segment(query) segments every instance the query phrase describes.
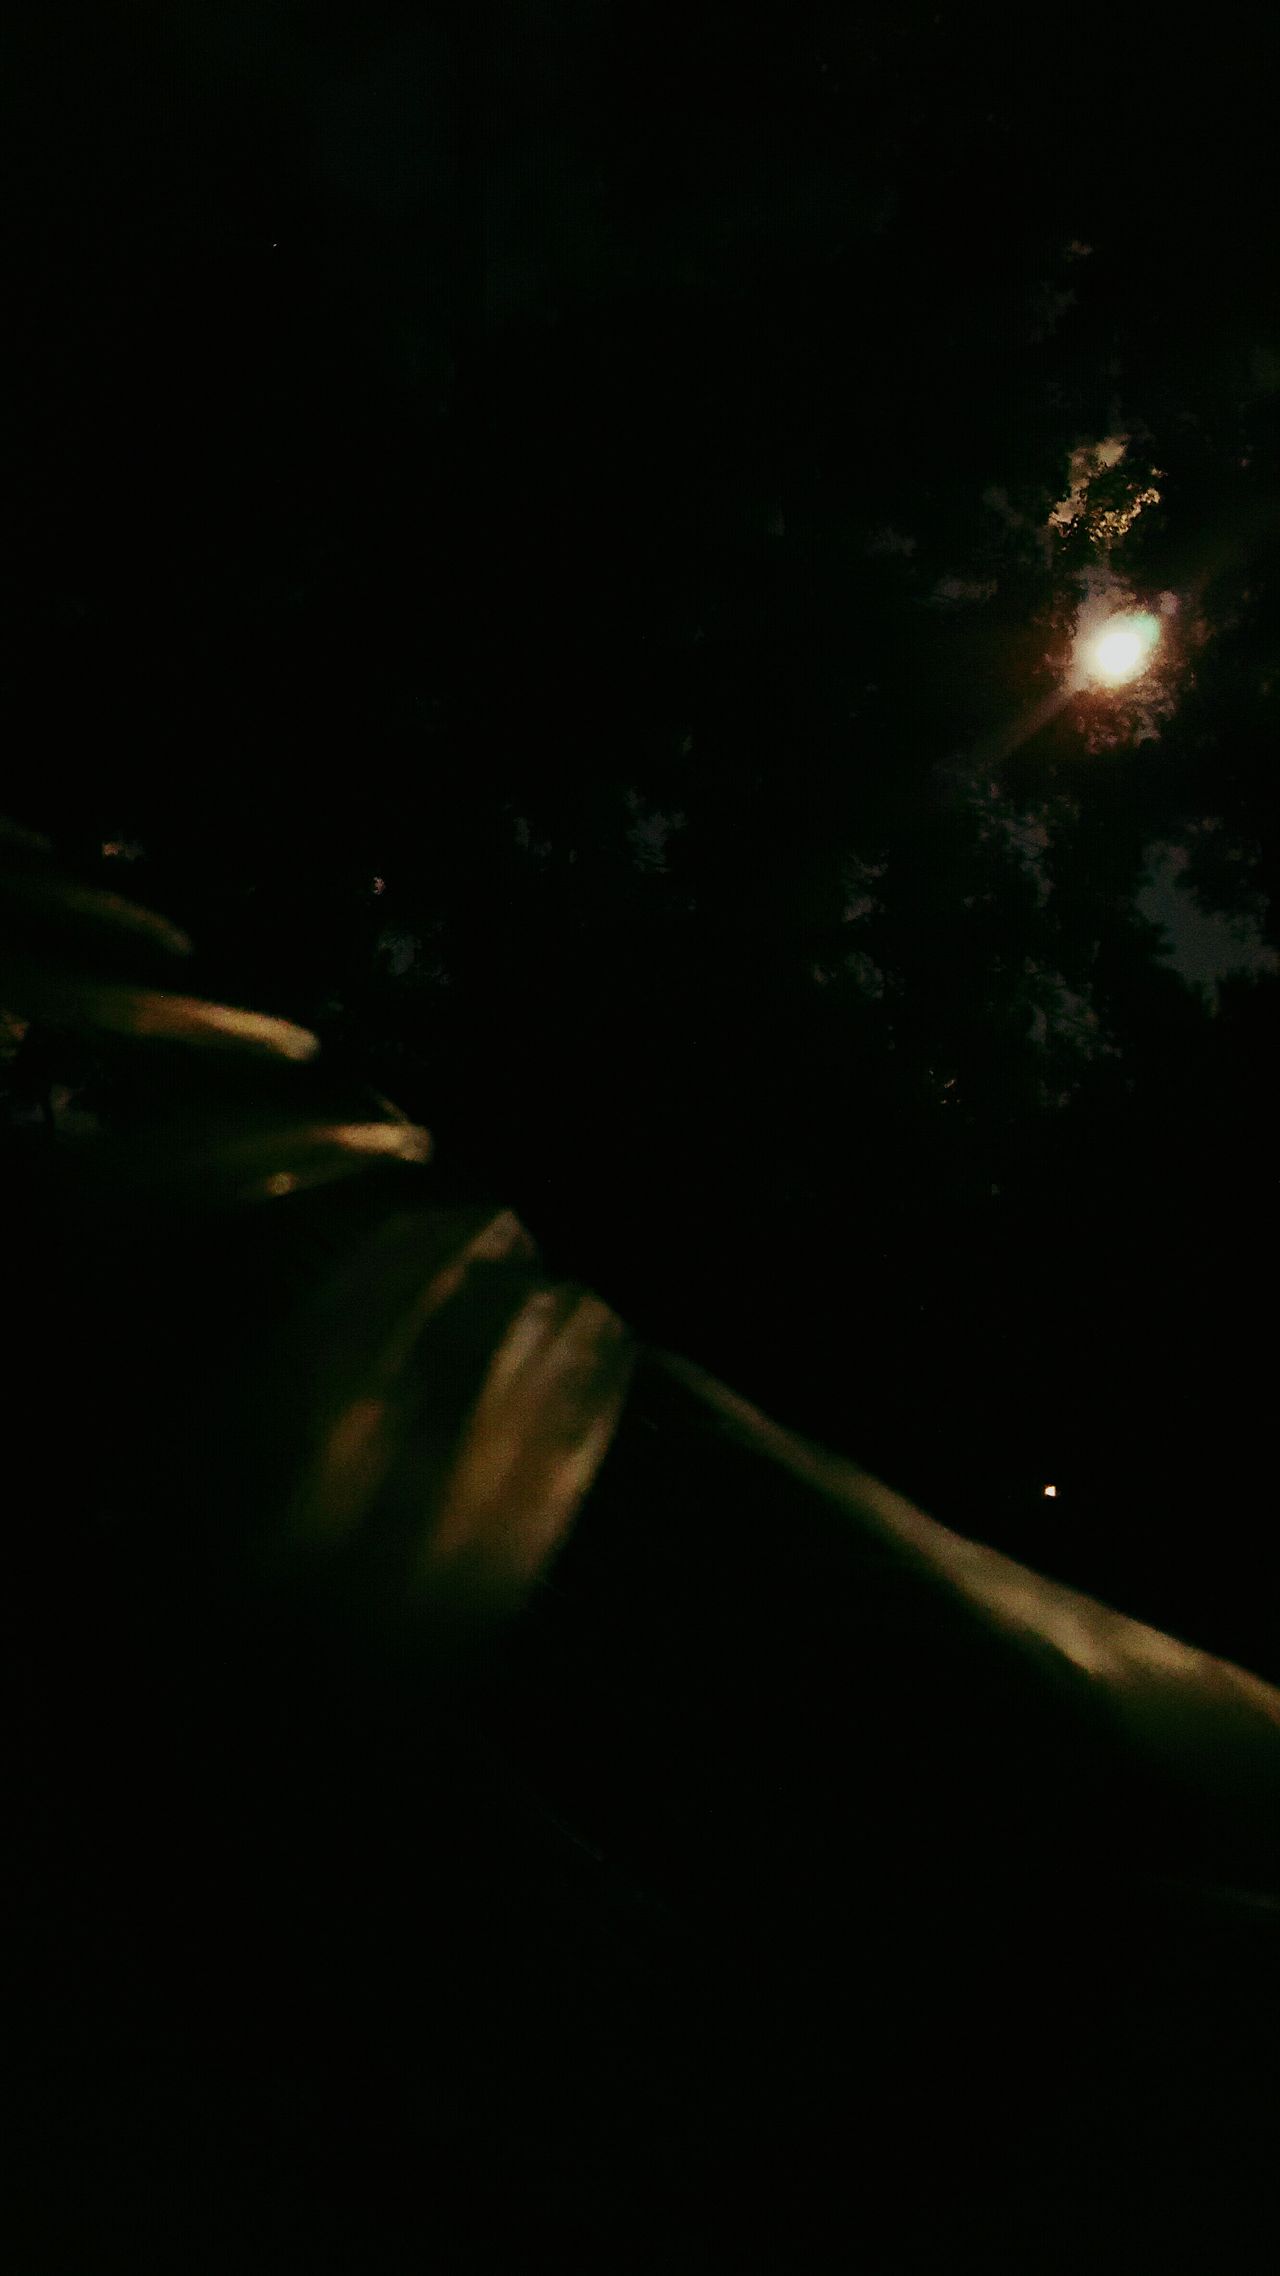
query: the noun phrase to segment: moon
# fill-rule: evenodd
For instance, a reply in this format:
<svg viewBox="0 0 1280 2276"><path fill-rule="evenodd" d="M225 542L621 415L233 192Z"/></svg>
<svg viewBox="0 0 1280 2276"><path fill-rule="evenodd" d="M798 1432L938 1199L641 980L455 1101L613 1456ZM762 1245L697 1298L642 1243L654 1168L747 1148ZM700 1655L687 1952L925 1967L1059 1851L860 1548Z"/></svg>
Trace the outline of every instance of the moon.
<svg viewBox="0 0 1280 2276"><path fill-rule="evenodd" d="M1158 623L1147 614L1114 618L1104 625L1088 644L1085 661L1090 676L1112 686L1119 686L1138 676L1147 666L1158 636Z"/></svg>

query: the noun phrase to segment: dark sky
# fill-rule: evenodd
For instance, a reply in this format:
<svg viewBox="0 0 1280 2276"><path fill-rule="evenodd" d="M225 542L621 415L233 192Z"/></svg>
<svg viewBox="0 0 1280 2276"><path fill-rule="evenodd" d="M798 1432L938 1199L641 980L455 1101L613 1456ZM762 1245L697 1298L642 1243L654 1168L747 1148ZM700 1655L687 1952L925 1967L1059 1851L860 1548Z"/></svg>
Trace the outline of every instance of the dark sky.
<svg viewBox="0 0 1280 2276"><path fill-rule="evenodd" d="M0 611L0 814L49 835L74 878L136 895L191 932L193 988L314 1027L323 1049L279 1114L406 1112L433 1140L408 1208L511 1207L565 1281L954 1530L1280 1682L1280 1538L1274 1519L1280 839L1275 710L1280 674L1280 144L1265 15L736 0L665 13L633 0L47 0L9 13L0 65L5 593ZM5 1479L35 1470L6 1541L7 1830L15 1835L26 2268L449 2268L669 2269L1235 2267L1274 2200L1274 2050L1254 1844L1117 1775L1116 1690L1036 1641L1006 1658L868 1535L818 1541L808 1486L735 1449L647 1362L581 1522L498 1674L451 1695L397 1583L423 1487L415 1456L312 1567L288 1471L316 1396L397 1436L396 1397L366 1398L368 1357L422 1261L376 1174L230 1211L101 1209L76 1146L123 1133L130 1174L218 1121L240 1180L259 1081L69 1034L0 1002L0 1152L33 1179L9 1212L18 1353ZM485 1292L414 1352L413 1448L454 1427L496 1339ZM1084 630L1113 612L1151 615L1160 638L1131 687L1072 686Z"/></svg>
<svg viewBox="0 0 1280 2276"><path fill-rule="evenodd" d="M1040 1468L1065 1413L1118 1430L1122 1338L1093 1366L1089 1331L1117 1254L1153 1338L1140 1396L1154 1406L1195 1354L1155 1335L1186 1257L1212 1305L1243 1301L1233 1258L1273 1205L1253 1080L1273 996L1220 984L1233 971L1275 986L1279 843L1272 762L1280 361L1275 131L1251 30L1184 40L1144 19L986 18L954 8L713 8L674 24L620 5L342 6L204 4L33 12L11 33L3 129L14 386L4 700L13 810L87 857L104 844L143 848L134 875L192 925L241 992L311 1019L425 1114L593 1278L728 1369L759 1359L761 1392L825 1381L814 1419L857 1440L892 1408L884 1459L911 1448L920 1404L964 1421L963 1461ZM1076 623L1099 600L1162 610L1158 664L1134 694L1057 702ZM1034 1360L1013 1330L1049 1277L1060 1295ZM980 1407L986 1348L1017 1374L996 1426Z"/></svg>

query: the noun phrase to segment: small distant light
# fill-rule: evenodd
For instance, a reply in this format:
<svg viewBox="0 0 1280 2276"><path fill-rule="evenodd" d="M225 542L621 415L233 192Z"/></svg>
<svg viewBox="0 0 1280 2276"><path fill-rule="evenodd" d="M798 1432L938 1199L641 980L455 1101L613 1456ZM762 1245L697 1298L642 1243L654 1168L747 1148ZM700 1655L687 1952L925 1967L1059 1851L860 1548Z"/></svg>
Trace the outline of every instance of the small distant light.
<svg viewBox="0 0 1280 2276"><path fill-rule="evenodd" d="M286 1172L282 1172L269 1177L266 1183L266 1191L272 1196L284 1196L295 1190L298 1182L296 1175Z"/></svg>
<svg viewBox="0 0 1280 2276"><path fill-rule="evenodd" d="M1043 1488L1043 1498L1052 1499L1057 1497L1058 1490L1055 1484L1046 1484Z"/></svg>

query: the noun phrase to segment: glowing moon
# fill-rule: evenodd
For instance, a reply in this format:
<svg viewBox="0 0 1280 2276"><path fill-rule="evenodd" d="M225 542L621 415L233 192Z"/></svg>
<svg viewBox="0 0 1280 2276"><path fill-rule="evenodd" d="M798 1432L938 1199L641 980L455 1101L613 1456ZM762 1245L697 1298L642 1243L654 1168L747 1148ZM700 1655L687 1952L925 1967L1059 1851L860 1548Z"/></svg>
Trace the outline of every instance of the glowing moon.
<svg viewBox="0 0 1280 2276"><path fill-rule="evenodd" d="M1145 669L1158 636L1158 624L1154 618L1146 615L1111 618L1087 645L1086 662L1090 676L1112 686L1118 686L1136 677Z"/></svg>

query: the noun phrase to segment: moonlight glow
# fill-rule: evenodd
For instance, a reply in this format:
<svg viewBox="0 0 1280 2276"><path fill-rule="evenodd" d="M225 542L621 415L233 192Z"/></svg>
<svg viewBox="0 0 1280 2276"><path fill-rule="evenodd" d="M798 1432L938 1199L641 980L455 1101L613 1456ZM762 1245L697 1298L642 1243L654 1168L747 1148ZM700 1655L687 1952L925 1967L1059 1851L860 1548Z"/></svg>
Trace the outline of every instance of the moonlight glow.
<svg viewBox="0 0 1280 2276"><path fill-rule="evenodd" d="M1119 686L1139 676L1148 665L1159 631L1156 619L1148 615L1115 616L1104 624L1085 646L1083 661L1089 677L1106 685Z"/></svg>

